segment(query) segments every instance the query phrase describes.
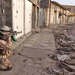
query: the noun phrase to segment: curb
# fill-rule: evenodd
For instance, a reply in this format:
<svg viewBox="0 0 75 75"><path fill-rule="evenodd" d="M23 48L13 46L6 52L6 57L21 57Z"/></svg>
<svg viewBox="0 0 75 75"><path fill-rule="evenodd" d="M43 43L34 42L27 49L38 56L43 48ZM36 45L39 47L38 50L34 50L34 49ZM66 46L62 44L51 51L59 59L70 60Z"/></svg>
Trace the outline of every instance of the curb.
<svg viewBox="0 0 75 75"><path fill-rule="evenodd" d="M12 49L13 49L17 48L20 44L24 42L26 38L27 37L23 36L19 38L19 40L18 38L16 42L12 42L13 46L12 44Z"/></svg>

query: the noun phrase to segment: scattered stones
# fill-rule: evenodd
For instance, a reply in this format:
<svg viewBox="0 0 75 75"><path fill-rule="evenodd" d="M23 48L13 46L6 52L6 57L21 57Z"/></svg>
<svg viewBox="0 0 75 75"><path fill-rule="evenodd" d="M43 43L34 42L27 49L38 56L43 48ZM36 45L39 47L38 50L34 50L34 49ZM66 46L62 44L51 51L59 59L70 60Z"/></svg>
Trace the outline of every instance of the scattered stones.
<svg viewBox="0 0 75 75"><path fill-rule="evenodd" d="M60 62L61 61L70 60L70 57L66 55L59 55L58 53L57 58Z"/></svg>
<svg viewBox="0 0 75 75"><path fill-rule="evenodd" d="M75 59L75 52L69 52L71 53L67 55L69 55L71 59Z"/></svg>
<svg viewBox="0 0 75 75"><path fill-rule="evenodd" d="M73 27L75 27L74 24L70 26L71 25L63 26L63 27L58 27L58 29L54 33L55 34L55 42L56 42L56 47L59 55L57 55L57 58L61 62L58 64L61 65L59 66L61 68L68 71L68 72L74 72L69 74L69 75L75 75L74 71L75 71L75 31ZM65 74L62 74L65 75ZM60 66L61 66L61 67ZM74 73L74 74L73 73ZM67 74L66 75L67 75Z"/></svg>
<svg viewBox="0 0 75 75"><path fill-rule="evenodd" d="M68 71L73 72L75 71L75 66L66 64L67 63L62 63L63 66L64 64L64 66Z"/></svg>
<svg viewBox="0 0 75 75"><path fill-rule="evenodd" d="M75 67L75 59L73 59L65 61L65 63L66 63L70 65L74 65Z"/></svg>

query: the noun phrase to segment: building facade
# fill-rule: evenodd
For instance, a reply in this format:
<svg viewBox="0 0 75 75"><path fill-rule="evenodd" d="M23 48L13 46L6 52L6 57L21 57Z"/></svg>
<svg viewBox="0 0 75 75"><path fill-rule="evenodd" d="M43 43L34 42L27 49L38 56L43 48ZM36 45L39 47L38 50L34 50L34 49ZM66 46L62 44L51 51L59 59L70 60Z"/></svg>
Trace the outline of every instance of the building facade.
<svg viewBox="0 0 75 75"><path fill-rule="evenodd" d="M12 16L11 18L12 13L11 10L12 12L11 5L11 0L6 1L8 0L0 0L0 27L7 24L9 26L11 26L12 22Z"/></svg>
<svg viewBox="0 0 75 75"><path fill-rule="evenodd" d="M64 24L68 22L67 20L68 18L67 9L60 4L55 1L46 0L41 0L40 3L40 9L41 7L40 12L41 16L40 14L41 17L40 18L41 23L40 21L41 25L41 26L45 26L48 27L49 25L49 27L53 25ZM50 3L48 2L50 1ZM46 2L45 3L45 1L46 1Z"/></svg>
<svg viewBox="0 0 75 75"><path fill-rule="evenodd" d="M36 28L40 28L39 27L40 23L39 25L40 21L40 15L39 11L40 7L40 1L38 0L30 0L28 1L32 2L32 29L36 31L38 29Z"/></svg>
<svg viewBox="0 0 75 75"><path fill-rule="evenodd" d="M70 10L70 12L75 14L75 6L69 5L61 5L64 6L69 12Z"/></svg>
<svg viewBox="0 0 75 75"><path fill-rule="evenodd" d="M68 22L75 22L75 6L71 5L63 5L69 12L68 18Z"/></svg>
<svg viewBox="0 0 75 75"><path fill-rule="evenodd" d="M24 35L25 35L29 36L32 32L33 28L35 31L39 26L39 0L0 0L0 26L6 25L11 27L13 31L17 31L22 33L16 35L16 38L18 38Z"/></svg>
<svg viewBox="0 0 75 75"><path fill-rule="evenodd" d="M63 24L67 22L67 12L66 14L67 10L67 9L63 7L63 6L58 3L54 1L51 1L51 19L50 24L53 25Z"/></svg>
<svg viewBox="0 0 75 75"><path fill-rule="evenodd" d="M12 0L12 4L13 2L12 6L14 4L15 7L12 8L13 12L13 24L14 22L13 26L14 27L18 27L17 28L13 28L13 29L19 31L17 30L24 32L22 33L22 35L20 33L19 35L18 33L18 37L20 37L20 36L25 35L29 36L32 32L33 28L35 31L39 26L39 0L34 1L36 0ZM14 13L17 17L17 20L14 19L16 19L14 15ZM17 13L14 12L15 10L16 12ZM16 24L14 23L18 23ZM18 24L18 26L16 25ZM19 8L18 9L18 7L19 7ZM15 22L15 21L16 21L16 22ZM14 25L15 24L15 26Z"/></svg>
<svg viewBox="0 0 75 75"><path fill-rule="evenodd" d="M43 26L48 27L50 24L50 13L51 9L50 11L51 7L51 0L41 0L40 3L40 26Z"/></svg>

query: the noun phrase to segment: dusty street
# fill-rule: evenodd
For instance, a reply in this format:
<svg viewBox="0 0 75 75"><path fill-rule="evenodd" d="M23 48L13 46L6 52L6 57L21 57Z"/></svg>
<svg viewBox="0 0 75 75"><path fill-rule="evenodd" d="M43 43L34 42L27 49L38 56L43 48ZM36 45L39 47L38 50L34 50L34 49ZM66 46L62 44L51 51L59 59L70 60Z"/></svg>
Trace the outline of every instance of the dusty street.
<svg viewBox="0 0 75 75"><path fill-rule="evenodd" d="M0 0L0 75L75 75L75 4L74 2L75 0ZM9 50L13 50L13 52L11 51Z"/></svg>
<svg viewBox="0 0 75 75"><path fill-rule="evenodd" d="M74 31L74 25L67 26L66 27L62 26L58 27L60 28L52 29L42 29L40 33L38 33L34 34L24 41L19 47L14 50L14 54L10 59L13 65L13 69L9 71L0 71L0 75L75 75L75 52L74 54L75 50L75 45L74 40L75 42L74 34L75 36ZM73 35L70 35L71 34Z"/></svg>
<svg viewBox="0 0 75 75"><path fill-rule="evenodd" d="M51 56L56 53L55 41L54 40L54 35L53 35L51 30L49 29L44 29L39 33L37 33L33 35L24 41L19 47L15 49L14 54L10 59L13 64L13 69L11 70L6 72L5 70L5 72L3 71L0 72L0 75L50 75L49 67L50 68L51 68L55 67L56 61L51 59L50 60L50 56Z"/></svg>

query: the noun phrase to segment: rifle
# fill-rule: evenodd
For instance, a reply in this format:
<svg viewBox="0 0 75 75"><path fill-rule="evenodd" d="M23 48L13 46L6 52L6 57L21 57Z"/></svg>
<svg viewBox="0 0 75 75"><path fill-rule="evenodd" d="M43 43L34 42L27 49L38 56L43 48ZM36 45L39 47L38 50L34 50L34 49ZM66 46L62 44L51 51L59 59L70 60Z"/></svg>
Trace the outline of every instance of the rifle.
<svg viewBox="0 0 75 75"><path fill-rule="evenodd" d="M10 34L13 41L16 41L17 39L16 40L15 35L22 33L22 31L18 32L16 31L10 32L12 34Z"/></svg>
<svg viewBox="0 0 75 75"><path fill-rule="evenodd" d="M10 31L10 35L12 36L22 33L22 31L16 32L18 31Z"/></svg>
<svg viewBox="0 0 75 75"><path fill-rule="evenodd" d="M7 35L3 34L0 30L0 39L6 41L8 40L8 35L10 35L13 41L16 41L16 39L14 35L16 35L22 33L22 31L19 32L15 31L9 31L11 32Z"/></svg>

